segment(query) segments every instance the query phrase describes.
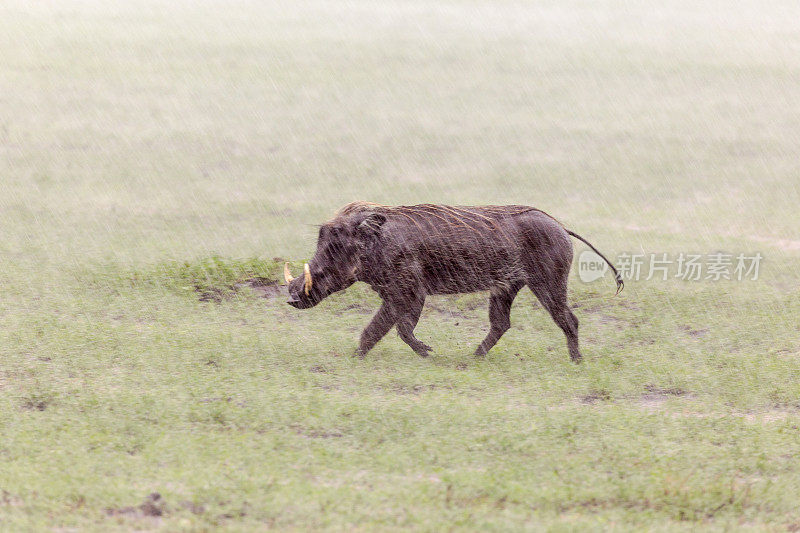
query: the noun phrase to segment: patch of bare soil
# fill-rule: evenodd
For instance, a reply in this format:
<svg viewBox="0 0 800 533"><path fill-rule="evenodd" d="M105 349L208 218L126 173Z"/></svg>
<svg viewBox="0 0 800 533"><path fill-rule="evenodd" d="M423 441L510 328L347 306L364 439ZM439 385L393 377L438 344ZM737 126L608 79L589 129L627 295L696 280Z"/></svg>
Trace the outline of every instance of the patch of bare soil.
<svg viewBox="0 0 800 533"><path fill-rule="evenodd" d="M255 292L257 296L270 299L280 296L284 291L278 281L267 278L259 277L255 277L234 284L230 286L220 287L195 287L195 292L197 292L199 301L212 301L218 303L233 297L243 289L248 288Z"/></svg>
<svg viewBox="0 0 800 533"><path fill-rule="evenodd" d="M659 408L664 404L669 397L680 397L678 396L692 397L691 393L677 387L666 388L658 387L654 385L647 385L645 388L645 393L640 396L634 397L633 400L641 406L647 408ZM581 404L592 405L602 402L608 402L612 400L611 394L607 391L602 389L593 389L586 394L578 398Z"/></svg>
<svg viewBox="0 0 800 533"><path fill-rule="evenodd" d="M107 515L112 516L154 517L160 517L166 512L166 504L159 493L155 492L148 495L140 505L134 507L130 506L118 508L107 508L105 511Z"/></svg>
<svg viewBox="0 0 800 533"><path fill-rule="evenodd" d="M259 277L255 277L234 285L234 289L237 290L243 287L249 287L261 297L268 298L273 298L279 296L282 292L281 287L278 281L267 278Z"/></svg>
<svg viewBox="0 0 800 533"><path fill-rule="evenodd" d="M652 385L646 385L645 388L647 394L665 396L684 396L690 394L686 391L678 387L663 388Z"/></svg>
<svg viewBox="0 0 800 533"><path fill-rule="evenodd" d="M593 390L580 398L581 403L590 405L598 402L611 400L611 396L609 392L604 390Z"/></svg>
<svg viewBox="0 0 800 533"><path fill-rule="evenodd" d="M686 391L678 387L664 388L658 387L654 385L645 385L645 392L639 399L639 404L646 408L657 408L662 406L670 396L686 396L690 394Z"/></svg>
<svg viewBox="0 0 800 533"><path fill-rule="evenodd" d="M51 400L42 398L30 398L23 401L22 408L26 410L31 410L44 411L48 406Z"/></svg>
<svg viewBox="0 0 800 533"><path fill-rule="evenodd" d="M689 326L683 325L679 328L692 337L698 338L699 337L703 337L709 332L708 328L695 329Z"/></svg>
<svg viewBox="0 0 800 533"><path fill-rule="evenodd" d="M227 292L221 289L215 288L204 289L200 289L196 288L195 290L198 294L198 300L202 302L212 301L218 303L227 298L228 296Z"/></svg>

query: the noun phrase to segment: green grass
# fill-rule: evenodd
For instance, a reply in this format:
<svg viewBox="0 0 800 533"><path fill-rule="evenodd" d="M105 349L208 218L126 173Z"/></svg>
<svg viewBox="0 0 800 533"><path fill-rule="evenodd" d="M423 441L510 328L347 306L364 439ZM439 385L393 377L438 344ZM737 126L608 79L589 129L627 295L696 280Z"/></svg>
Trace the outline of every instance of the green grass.
<svg viewBox="0 0 800 533"><path fill-rule="evenodd" d="M550 2L531 4L507 1L229 3L69 2L41 4L12 0L0 6L0 404L0 530L397 530L796 530L800 525L800 267L798 162L800 12L795 2ZM343 204L356 199L386 203L531 204L551 213L606 253L760 252L766 257L758 282L631 281L617 298L611 280L586 285L572 274L570 297L580 321L584 364L570 364L563 336L526 289L512 308L512 328L484 360L470 355L487 331L486 294L429 298L417 335L436 349L431 359L420 359L392 333L362 361L350 357L379 299L359 284L306 312L292 309L269 280L281 279L282 257L292 259L295 275L314 250L316 228Z"/></svg>

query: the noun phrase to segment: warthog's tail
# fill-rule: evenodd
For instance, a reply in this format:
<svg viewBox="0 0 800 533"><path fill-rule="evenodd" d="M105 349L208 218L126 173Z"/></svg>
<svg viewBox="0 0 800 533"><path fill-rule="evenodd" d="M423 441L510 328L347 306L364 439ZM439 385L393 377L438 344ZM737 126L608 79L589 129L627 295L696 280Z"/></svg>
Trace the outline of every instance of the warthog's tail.
<svg viewBox="0 0 800 533"><path fill-rule="evenodd" d="M613 264L600 252L590 243L585 239L579 235L569 230L566 230L568 234L583 242L588 246L608 264L614 273L617 286L617 290L615 296L621 292L624 287L624 283L621 276Z"/></svg>

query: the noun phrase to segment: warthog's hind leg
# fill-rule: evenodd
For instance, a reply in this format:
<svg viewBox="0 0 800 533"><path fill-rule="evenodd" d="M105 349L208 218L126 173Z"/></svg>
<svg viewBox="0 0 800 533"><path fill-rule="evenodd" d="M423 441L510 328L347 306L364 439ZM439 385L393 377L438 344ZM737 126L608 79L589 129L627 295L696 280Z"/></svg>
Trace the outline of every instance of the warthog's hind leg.
<svg viewBox="0 0 800 533"><path fill-rule="evenodd" d="M567 302L567 293L566 280L562 283L549 285L541 283L529 283L529 286L544 307L551 315L556 324L561 328L567 339L567 343L570 357L573 362L580 362L582 358L579 348L578 335L578 320L570 308Z"/></svg>
<svg viewBox="0 0 800 533"><path fill-rule="evenodd" d="M500 338L510 327L510 312L512 304L523 283L515 283L507 287L498 287L492 288L489 305L490 331L475 351L475 355L482 356L486 354L496 343Z"/></svg>

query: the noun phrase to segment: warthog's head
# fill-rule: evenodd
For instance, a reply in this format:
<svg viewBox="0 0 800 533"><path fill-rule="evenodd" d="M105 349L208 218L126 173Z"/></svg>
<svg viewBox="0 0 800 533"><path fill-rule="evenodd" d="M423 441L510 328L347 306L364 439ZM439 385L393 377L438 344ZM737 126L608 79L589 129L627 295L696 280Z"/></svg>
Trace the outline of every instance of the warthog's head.
<svg viewBox="0 0 800 533"><path fill-rule="evenodd" d="M287 262L284 267L284 274L290 298L287 303L298 309L306 309L314 306L330 294L344 289L355 283L361 264L361 259L370 241L377 237L387 217L366 208L352 212L341 212L333 219L320 227L316 251L310 262L304 265L304 274L296 278L292 276Z"/></svg>

